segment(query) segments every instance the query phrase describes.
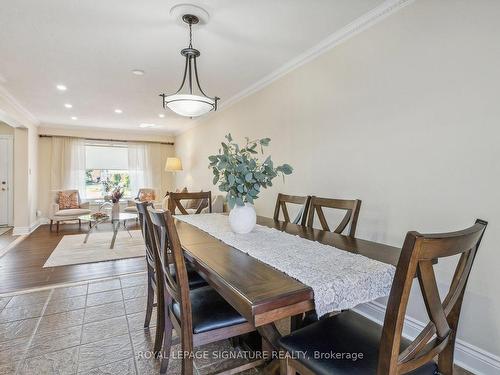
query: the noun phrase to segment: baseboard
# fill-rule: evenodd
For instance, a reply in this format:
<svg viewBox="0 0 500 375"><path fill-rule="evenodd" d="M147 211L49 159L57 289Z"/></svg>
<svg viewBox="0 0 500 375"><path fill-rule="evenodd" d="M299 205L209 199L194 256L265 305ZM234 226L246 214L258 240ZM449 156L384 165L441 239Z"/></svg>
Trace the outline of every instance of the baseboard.
<svg viewBox="0 0 500 375"><path fill-rule="evenodd" d="M455 363L459 366L475 374L482 375L500 375L500 357L457 338L455 350ZM385 306L377 301L357 306L354 310L366 317L380 324L383 322L385 314ZM403 335L409 339L414 339L425 326L425 324L411 317L406 317Z"/></svg>
<svg viewBox="0 0 500 375"><path fill-rule="evenodd" d="M21 227L17 226L13 228L13 235L26 235L31 233L35 230L41 225L46 224L48 223L48 219L44 218L40 218L34 223L30 226L25 227Z"/></svg>

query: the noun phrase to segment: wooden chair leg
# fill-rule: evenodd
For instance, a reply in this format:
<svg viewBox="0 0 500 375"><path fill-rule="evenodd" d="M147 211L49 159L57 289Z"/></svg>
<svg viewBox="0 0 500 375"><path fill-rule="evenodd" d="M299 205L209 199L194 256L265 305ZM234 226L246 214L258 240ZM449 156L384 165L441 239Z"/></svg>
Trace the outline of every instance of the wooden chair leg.
<svg viewBox="0 0 500 375"><path fill-rule="evenodd" d="M148 264L148 271L147 269L148 274L147 279L148 284L147 297L147 304L145 318L144 324L144 328L145 328L149 327L151 319L154 302L154 290L152 285L152 281L153 275L150 267Z"/></svg>
<svg viewBox="0 0 500 375"><path fill-rule="evenodd" d="M171 355L172 337L173 326L168 313L164 313L164 328L163 341L162 356L160 370L160 374L163 375L167 374L168 367L170 355ZM159 329L157 326L157 330Z"/></svg>
<svg viewBox="0 0 500 375"><path fill-rule="evenodd" d="M60 223L58 220L56 223L56 231L58 235L59 233L59 227Z"/></svg>
<svg viewBox="0 0 500 375"><path fill-rule="evenodd" d="M78 219L79 223L79 230L81 230L81 219Z"/></svg>
<svg viewBox="0 0 500 375"><path fill-rule="evenodd" d="M463 298L464 293L463 291L460 297L451 311L448 317L449 324L451 330L449 340L447 345L442 352L438 355L438 370L440 374L445 375L453 375L454 365L454 355L456 336Z"/></svg>
<svg viewBox="0 0 500 375"><path fill-rule="evenodd" d="M50 232L52 232L53 222L52 218L50 221Z"/></svg>
<svg viewBox="0 0 500 375"><path fill-rule="evenodd" d="M162 344L164 339L165 329L165 321L164 302L162 301L158 301L157 304L157 313L156 334L154 347L155 355L160 353L161 352Z"/></svg>
<svg viewBox="0 0 500 375"><path fill-rule="evenodd" d="M193 357L189 355L183 354L182 363L182 370L181 374L184 375L193 375L194 367Z"/></svg>
<svg viewBox="0 0 500 375"><path fill-rule="evenodd" d="M296 375L296 371L295 370L290 364L288 360L289 359L281 359L280 362L280 375Z"/></svg>

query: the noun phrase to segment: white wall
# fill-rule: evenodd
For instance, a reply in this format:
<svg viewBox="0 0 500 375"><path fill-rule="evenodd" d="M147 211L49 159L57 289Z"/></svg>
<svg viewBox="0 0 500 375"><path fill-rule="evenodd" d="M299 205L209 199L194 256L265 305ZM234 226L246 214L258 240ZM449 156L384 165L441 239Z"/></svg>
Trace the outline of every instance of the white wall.
<svg viewBox="0 0 500 375"><path fill-rule="evenodd" d="M272 138L270 150L276 163L287 162L295 168L294 174L262 194L256 205L259 214L271 216L277 192L345 198L359 198L363 200L357 233L358 237L401 246L407 231L436 232L466 228L479 217L490 222L472 273L464 304L459 337L469 343L496 355L500 355L500 301L496 274L500 265L500 202L500 127L500 110L498 90L500 86L500 1L451 1L419 0L316 59L281 78L255 94L201 121L197 127L177 137L176 149L184 164L185 171L177 176L177 186L212 189L207 156L216 152L225 133L231 132L236 139L243 141L243 136ZM424 310L415 297L408 314L425 322ZM450 277L453 265L445 261L438 265L439 273Z"/></svg>
<svg viewBox="0 0 500 375"><path fill-rule="evenodd" d="M37 125L33 117L16 102L1 85L0 87L0 120L15 128L14 131L14 187L14 234L21 234L28 233L37 223L36 213L37 199L37 188L36 184L37 176L37 162L38 132Z"/></svg>

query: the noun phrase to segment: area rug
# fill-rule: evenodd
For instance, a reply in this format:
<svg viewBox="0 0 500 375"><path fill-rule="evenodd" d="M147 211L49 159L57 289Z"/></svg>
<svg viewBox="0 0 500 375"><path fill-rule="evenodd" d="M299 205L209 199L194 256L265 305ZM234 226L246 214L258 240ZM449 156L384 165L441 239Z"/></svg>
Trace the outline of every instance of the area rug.
<svg viewBox="0 0 500 375"><path fill-rule="evenodd" d="M84 245L85 234L73 235L65 235L59 243L45 263L43 267L54 267L67 265L84 264L145 256L145 246L140 229L130 231L132 238L124 231L120 230L117 235L115 245L113 249L109 249L113 233L111 232L101 232L91 233L89 237L88 242Z"/></svg>

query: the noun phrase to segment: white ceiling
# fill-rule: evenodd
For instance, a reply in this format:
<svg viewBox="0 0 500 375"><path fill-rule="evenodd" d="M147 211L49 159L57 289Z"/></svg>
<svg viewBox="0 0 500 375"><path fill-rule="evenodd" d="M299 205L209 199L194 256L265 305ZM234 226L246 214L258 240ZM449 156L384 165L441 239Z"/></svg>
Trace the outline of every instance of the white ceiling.
<svg viewBox="0 0 500 375"><path fill-rule="evenodd" d="M139 123L156 123L165 132L177 133L187 126L186 120L162 109L159 93L175 91L180 83L184 60L178 52L187 45L187 29L169 14L170 8L180 2L169 0L0 0L0 83L43 124L62 124L72 127L78 126L138 130ZM209 24L194 29L194 47L200 50L199 69L201 84L208 95L221 97L222 104L256 82L383 2L379 0L200 0L191 2L205 8L210 14ZM136 76L131 73L132 68L146 71L145 76ZM68 86L67 92L56 91L56 83ZM73 109L65 109L64 103L72 103ZM124 110L120 115L113 113L116 108ZM159 113L165 113L165 118L159 118ZM71 120L71 116L77 116L79 120Z"/></svg>

